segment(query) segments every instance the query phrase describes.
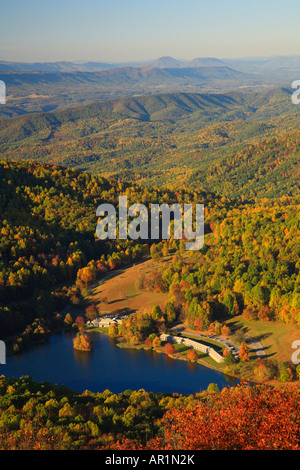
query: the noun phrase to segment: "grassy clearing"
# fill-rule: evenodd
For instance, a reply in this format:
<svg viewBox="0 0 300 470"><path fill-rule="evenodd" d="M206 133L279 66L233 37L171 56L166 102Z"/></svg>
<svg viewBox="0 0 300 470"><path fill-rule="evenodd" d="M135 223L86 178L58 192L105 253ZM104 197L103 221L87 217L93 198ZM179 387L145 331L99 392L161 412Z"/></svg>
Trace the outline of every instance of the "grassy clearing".
<svg viewBox="0 0 300 470"><path fill-rule="evenodd" d="M179 344L175 343L174 345L173 343L175 350L175 351L180 353L184 352L188 353L187 352L190 348L187 346L183 344Z"/></svg>
<svg viewBox="0 0 300 470"><path fill-rule="evenodd" d="M118 274L102 281L99 281L98 285L91 289L87 299L88 303L97 305L102 312L111 313L124 308L128 313L132 313L138 311L158 305L163 309L168 297L168 293L146 291L137 289L136 284L137 279L144 275L150 274L151 270L155 267L155 263L151 259L144 262L119 271ZM104 303L100 301L105 298L108 300Z"/></svg>
<svg viewBox="0 0 300 470"><path fill-rule="evenodd" d="M300 330L294 326L283 324L285 323L262 321L251 321L245 320L242 316L238 316L226 322L231 329L239 329L243 331L243 333L255 339L261 343L265 349L267 357L271 357L276 358L277 361L282 362L291 360L291 356L294 350L291 347L294 340L300 339Z"/></svg>
<svg viewBox="0 0 300 470"><path fill-rule="evenodd" d="M88 331L91 330L93 332L98 332L108 334L109 328L105 327L94 327L88 328L87 326L86 330Z"/></svg>

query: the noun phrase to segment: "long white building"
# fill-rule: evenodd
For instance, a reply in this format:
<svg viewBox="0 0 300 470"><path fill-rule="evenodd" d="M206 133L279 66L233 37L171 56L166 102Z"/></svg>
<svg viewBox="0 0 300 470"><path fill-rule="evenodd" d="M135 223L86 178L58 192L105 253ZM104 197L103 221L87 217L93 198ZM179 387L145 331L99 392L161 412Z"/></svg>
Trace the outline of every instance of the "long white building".
<svg viewBox="0 0 300 470"><path fill-rule="evenodd" d="M178 344L182 344L200 351L208 355L214 360L219 363L223 362L225 358L221 355L211 347L203 344L199 342L191 340L192 339L169 335L165 334L161 334L160 337L161 341L168 342L174 342Z"/></svg>

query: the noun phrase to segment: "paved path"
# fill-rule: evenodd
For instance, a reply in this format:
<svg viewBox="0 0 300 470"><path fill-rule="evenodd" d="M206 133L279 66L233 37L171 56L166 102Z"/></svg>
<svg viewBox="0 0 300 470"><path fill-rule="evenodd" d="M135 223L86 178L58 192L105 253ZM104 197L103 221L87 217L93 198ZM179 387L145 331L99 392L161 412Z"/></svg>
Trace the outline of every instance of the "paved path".
<svg viewBox="0 0 300 470"><path fill-rule="evenodd" d="M265 347L263 346L261 342L257 341L253 338L251 337L247 337L247 344L250 348L255 350L258 357L265 357L266 355Z"/></svg>

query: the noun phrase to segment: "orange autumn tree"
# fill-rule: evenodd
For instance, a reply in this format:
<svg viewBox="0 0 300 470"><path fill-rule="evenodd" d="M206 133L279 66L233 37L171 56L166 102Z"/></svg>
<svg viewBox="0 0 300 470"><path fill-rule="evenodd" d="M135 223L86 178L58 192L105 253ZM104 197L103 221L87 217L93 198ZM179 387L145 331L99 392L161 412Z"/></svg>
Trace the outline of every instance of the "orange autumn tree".
<svg viewBox="0 0 300 470"><path fill-rule="evenodd" d="M245 361L249 361L250 357L249 356L249 348L245 342L242 342L241 347L240 345L240 349L239 356L240 360Z"/></svg>
<svg viewBox="0 0 300 470"><path fill-rule="evenodd" d="M187 353L187 359L193 362L197 361L198 359L198 355L195 349L190 349Z"/></svg>
<svg viewBox="0 0 300 470"><path fill-rule="evenodd" d="M73 341L73 345L74 349L84 351L91 351L93 347L93 342L88 334L86 333L79 332L76 336Z"/></svg>
<svg viewBox="0 0 300 470"><path fill-rule="evenodd" d="M107 443L105 449L132 450L240 450L300 450L300 409L299 405L300 391L295 387L272 388L264 385L253 386L241 385L241 386L225 388L220 392L210 393L207 399L202 400L193 406L175 406L167 410L161 421L160 435L154 438L144 445L137 441L126 437L120 441Z"/></svg>
<svg viewBox="0 0 300 470"><path fill-rule="evenodd" d="M164 450L300 450L300 407L298 406L300 394L296 388L283 388L273 389L269 387L244 385L233 388L224 389L219 393L212 395L208 401L200 403L194 407L174 408L167 411L163 418L164 436L155 438L146 448Z"/></svg>

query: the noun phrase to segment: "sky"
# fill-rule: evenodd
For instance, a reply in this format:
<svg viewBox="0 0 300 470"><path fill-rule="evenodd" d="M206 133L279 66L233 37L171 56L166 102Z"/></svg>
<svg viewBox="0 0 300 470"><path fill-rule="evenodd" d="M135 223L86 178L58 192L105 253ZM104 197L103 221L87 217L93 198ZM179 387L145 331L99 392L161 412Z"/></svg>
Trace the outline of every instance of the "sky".
<svg viewBox="0 0 300 470"><path fill-rule="evenodd" d="M214 57L219 58L280 55L300 55L300 0L202 0L22 0L0 0L0 60L32 62L59 61L81 61L128 62L154 59L163 56L171 56L178 59L192 59L196 57Z"/></svg>

